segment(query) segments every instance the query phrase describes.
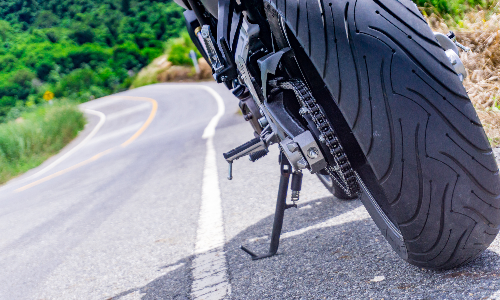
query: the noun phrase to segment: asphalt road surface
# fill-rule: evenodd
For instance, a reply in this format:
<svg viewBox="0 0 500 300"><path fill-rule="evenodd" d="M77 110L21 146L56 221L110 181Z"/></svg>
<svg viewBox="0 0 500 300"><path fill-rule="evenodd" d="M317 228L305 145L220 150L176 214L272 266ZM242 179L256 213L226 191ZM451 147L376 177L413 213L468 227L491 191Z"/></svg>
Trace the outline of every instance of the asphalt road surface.
<svg viewBox="0 0 500 300"><path fill-rule="evenodd" d="M345 202L333 198L313 175L305 174L299 209L286 210L283 236L278 256L254 262L238 247L243 244L258 252L265 252L268 246L279 179L278 152L275 146L269 155L253 164L244 158L234 162L234 181L226 181L227 165L221 154L252 138L252 130L237 113L238 102L223 86L207 83L178 85L161 84L140 88L84 104L89 121L84 131L63 151L40 166L0 188L0 299L346 299L500 299L500 242L499 238L481 257L461 268L443 272L429 271L412 266L399 259L381 235L359 201Z"/></svg>

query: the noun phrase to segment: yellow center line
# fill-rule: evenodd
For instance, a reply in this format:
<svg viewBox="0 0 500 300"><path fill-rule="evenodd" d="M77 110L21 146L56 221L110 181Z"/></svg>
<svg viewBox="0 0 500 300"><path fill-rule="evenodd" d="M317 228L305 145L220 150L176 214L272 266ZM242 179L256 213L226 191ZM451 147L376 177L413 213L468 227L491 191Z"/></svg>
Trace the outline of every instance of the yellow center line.
<svg viewBox="0 0 500 300"><path fill-rule="evenodd" d="M148 127L151 123L155 117L158 106L157 102L153 99L149 98L141 97L123 96L122 98L128 99L130 100L147 101L151 103L152 103L152 110L148 118L141 128L131 137L120 146L125 147L127 146L140 136Z"/></svg>
<svg viewBox="0 0 500 300"><path fill-rule="evenodd" d="M16 192L20 192L62 175L88 164L89 163L95 161L104 156L112 152L119 147L114 147L99 153L88 159L75 165L40 179L29 184L19 188L14 191ZM108 96L107 98L123 98L128 100L147 101L152 104L152 109L148 118L138 131L133 134L128 140L121 144L123 148L127 146L137 139L149 126L155 117L158 107L157 101L151 98L142 97L124 96Z"/></svg>

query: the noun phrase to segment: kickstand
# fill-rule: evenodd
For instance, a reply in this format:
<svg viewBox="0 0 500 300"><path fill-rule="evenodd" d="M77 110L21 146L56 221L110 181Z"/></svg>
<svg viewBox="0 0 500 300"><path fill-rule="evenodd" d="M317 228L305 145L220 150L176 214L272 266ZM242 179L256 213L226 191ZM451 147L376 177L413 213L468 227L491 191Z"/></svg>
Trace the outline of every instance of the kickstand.
<svg viewBox="0 0 500 300"><path fill-rule="evenodd" d="M281 174L276 208L271 239L270 248L268 253L263 255L257 255L242 245L240 248L251 256L252 260L256 260L269 257L274 256L277 252L279 245L280 236L282 228L284 215L285 210L292 207L297 207L295 204L291 205L286 204L287 193L290 176L292 169L290 164L285 155L280 152L280 168Z"/></svg>

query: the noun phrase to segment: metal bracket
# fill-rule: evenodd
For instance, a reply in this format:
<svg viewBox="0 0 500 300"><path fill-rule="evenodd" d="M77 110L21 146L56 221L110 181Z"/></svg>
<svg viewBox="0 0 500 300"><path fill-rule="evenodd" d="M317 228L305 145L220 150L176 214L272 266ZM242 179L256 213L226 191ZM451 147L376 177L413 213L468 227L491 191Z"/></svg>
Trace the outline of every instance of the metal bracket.
<svg viewBox="0 0 500 300"><path fill-rule="evenodd" d="M457 42L454 33L450 31L451 32L447 35L440 33L435 32L434 34L436 39L439 43L441 47L445 50L445 53L453 67L459 78L462 82L468 75L464 65L459 56L459 48L467 52L471 50Z"/></svg>
<svg viewBox="0 0 500 300"><path fill-rule="evenodd" d="M293 139L300 147L305 159L307 160L311 173L316 173L323 169L327 166L326 160L321 151L319 146L310 131L305 131L305 132L297 136Z"/></svg>
<svg viewBox="0 0 500 300"><path fill-rule="evenodd" d="M291 165L294 171L296 171L307 168L308 166L307 160L305 159L300 150L300 148L298 144L289 138L287 138L280 142L282 151L287 158Z"/></svg>
<svg viewBox="0 0 500 300"><path fill-rule="evenodd" d="M215 80L219 83L223 82L229 87L227 88L232 88L232 80L237 79L237 74L236 65L231 55L227 42L225 38L220 38L219 45L223 52L221 53L215 41L210 29L210 25L203 25L201 30L201 34L206 48L208 53L213 72L213 76Z"/></svg>
<svg viewBox="0 0 500 300"><path fill-rule="evenodd" d="M259 59L258 62L261 72L261 79L264 99L267 99L267 80L268 74L275 74L276 70L281 59L283 55L292 49L288 47L275 53L271 53Z"/></svg>
<svg viewBox="0 0 500 300"><path fill-rule="evenodd" d="M290 138L283 140L280 144L283 150L294 170L294 171L298 171L302 169L308 168L313 174L323 169L327 166L326 160L321 151L319 146L310 131L305 131L291 140Z"/></svg>

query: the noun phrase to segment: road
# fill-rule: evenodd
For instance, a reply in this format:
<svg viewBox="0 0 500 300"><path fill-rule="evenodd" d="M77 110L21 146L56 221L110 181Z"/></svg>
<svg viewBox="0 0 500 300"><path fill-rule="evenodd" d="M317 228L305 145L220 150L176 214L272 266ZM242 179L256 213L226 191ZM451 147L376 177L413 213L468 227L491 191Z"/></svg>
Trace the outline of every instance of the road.
<svg viewBox="0 0 500 300"><path fill-rule="evenodd" d="M385 241L359 201L344 202L333 198L313 175L306 174L299 208L286 211L283 237L278 256L254 262L238 247L243 244L262 253L268 247L279 177L277 148L254 164L243 158L234 163L234 180L226 181L227 165L221 154L252 138L252 130L237 113L238 101L222 86L212 83L179 85L161 84L140 88L86 103L81 107L87 110L88 124L78 137L59 154L35 169L3 186L0 194L0 299L221 299L421 299L500 299L500 239L496 239L493 245L475 261L461 268L448 271L429 271L412 266L400 260Z"/></svg>

